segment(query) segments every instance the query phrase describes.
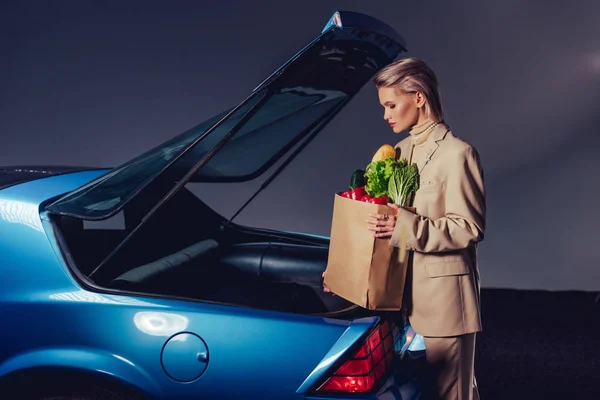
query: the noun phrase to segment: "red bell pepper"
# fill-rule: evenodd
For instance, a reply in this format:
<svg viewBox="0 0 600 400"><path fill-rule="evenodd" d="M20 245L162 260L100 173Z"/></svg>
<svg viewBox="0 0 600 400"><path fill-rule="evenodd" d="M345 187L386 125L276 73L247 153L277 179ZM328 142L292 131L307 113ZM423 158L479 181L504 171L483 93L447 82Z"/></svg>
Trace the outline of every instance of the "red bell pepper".
<svg viewBox="0 0 600 400"><path fill-rule="evenodd" d="M342 197L350 199L353 197L351 197L352 195L352 190L346 190L348 191L341 192L339 195Z"/></svg>
<svg viewBox="0 0 600 400"><path fill-rule="evenodd" d="M366 194L365 195L361 197L360 201L364 202L368 202L373 198L370 195Z"/></svg>
<svg viewBox="0 0 600 400"><path fill-rule="evenodd" d="M366 193L364 187L357 187L352 190L351 191L351 198L355 200L359 200L359 202Z"/></svg>
<svg viewBox="0 0 600 400"><path fill-rule="evenodd" d="M378 197L372 197L369 201L370 203L377 204L384 204L384 205L390 202L389 197L385 195Z"/></svg>

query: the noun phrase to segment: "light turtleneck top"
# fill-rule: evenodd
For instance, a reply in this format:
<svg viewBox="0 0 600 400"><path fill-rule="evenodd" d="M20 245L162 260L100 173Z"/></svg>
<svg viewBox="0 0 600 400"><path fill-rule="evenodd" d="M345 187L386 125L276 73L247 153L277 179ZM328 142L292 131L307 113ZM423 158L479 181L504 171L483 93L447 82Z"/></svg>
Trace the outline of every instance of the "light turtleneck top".
<svg viewBox="0 0 600 400"><path fill-rule="evenodd" d="M416 146L420 146L426 142L433 128L438 124L428 117L422 124L412 126L409 131L411 138L412 143Z"/></svg>
<svg viewBox="0 0 600 400"><path fill-rule="evenodd" d="M409 131L413 148L411 152L411 157L410 163L416 163L420 166L424 163L423 161L425 157L425 149L423 146L426 142L434 128L440 123L435 123L435 122L428 117L424 122L418 125L414 125Z"/></svg>

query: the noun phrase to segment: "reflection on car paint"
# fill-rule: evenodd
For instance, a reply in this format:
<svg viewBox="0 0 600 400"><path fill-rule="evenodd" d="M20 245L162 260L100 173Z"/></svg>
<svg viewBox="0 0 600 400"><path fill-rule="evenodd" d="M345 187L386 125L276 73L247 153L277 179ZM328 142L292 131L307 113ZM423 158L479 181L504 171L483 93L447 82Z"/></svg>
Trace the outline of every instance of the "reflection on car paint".
<svg viewBox="0 0 600 400"><path fill-rule="evenodd" d="M132 366L136 366L133 362L121 356L116 354L112 354L112 356L131 365Z"/></svg>
<svg viewBox="0 0 600 400"><path fill-rule="evenodd" d="M407 350L410 351L422 351L426 350L424 339L420 334L415 333L414 337Z"/></svg>
<svg viewBox="0 0 600 400"><path fill-rule="evenodd" d="M403 356L406 351L421 351L425 350L425 345L423 337L414 331L411 325L406 325L404 334L400 342L401 347L400 352Z"/></svg>
<svg viewBox="0 0 600 400"><path fill-rule="evenodd" d="M129 297L112 295L107 295L99 293L84 291L86 290L79 290L75 291L54 293L48 296L51 300L59 300L75 302L95 303L116 304L126 304L140 306L167 307L169 306L146 302L133 297Z"/></svg>
<svg viewBox="0 0 600 400"><path fill-rule="evenodd" d="M186 330L189 325L189 319L186 317L178 314L149 311L144 311L138 312L134 315L134 325L142 332L154 336L171 336L178 332Z"/></svg>
<svg viewBox="0 0 600 400"><path fill-rule="evenodd" d="M38 207L33 204L15 200L0 200L0 219L4 220L5 222L19 224L35 229L36 231L43 232L43 230L40 219Z"/></svg>

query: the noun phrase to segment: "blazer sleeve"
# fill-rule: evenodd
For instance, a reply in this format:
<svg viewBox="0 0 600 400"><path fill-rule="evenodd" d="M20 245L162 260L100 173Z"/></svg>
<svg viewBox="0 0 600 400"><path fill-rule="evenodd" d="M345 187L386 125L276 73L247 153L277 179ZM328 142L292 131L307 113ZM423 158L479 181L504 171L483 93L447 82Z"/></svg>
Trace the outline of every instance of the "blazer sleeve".
<svg viewBox="0 0 600 400"><path fill-rule="evenodd" d="M435 220L415 214L404 208L398 210L396 226L389 242L392 246L401 247L401 238L405 240L407 249L425 253L450 251L463 249L474 243L481 241L484 237L486 207L483 174L478 154L473 147L467 146L454 157L450 158L448 168L445 192L445 216Z"/></svg>

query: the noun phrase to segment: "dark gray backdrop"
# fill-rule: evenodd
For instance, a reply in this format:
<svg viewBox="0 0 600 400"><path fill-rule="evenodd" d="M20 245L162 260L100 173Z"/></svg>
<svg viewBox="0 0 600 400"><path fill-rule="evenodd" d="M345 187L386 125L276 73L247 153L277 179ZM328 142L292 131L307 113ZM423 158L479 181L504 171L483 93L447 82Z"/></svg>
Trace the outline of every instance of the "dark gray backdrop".
<svg viewBox="0 0 600 400"><path fill-rule="evenodd" d="M396 28L407 40L409 55L423 58L435 69L440 80L447 121L455 133L479 148L484 166L489 205L487 234L480 251L480 266L484 287L598 290L600 286L598 179L600 75L600 4L597 0L415 1L214 1L5 1L0 2L0 165L47 164L115 166L240 101L271 72L319 33L335 9L359 11L381 19ZM374 87L370 83L296 160L237 220L241 223L328 235L334 191L345 189L352 170L364 167L380 144L399 141L383 120ZM194 191L225 214L231 214L252 193L253 185L203 185Z"/></svg>

